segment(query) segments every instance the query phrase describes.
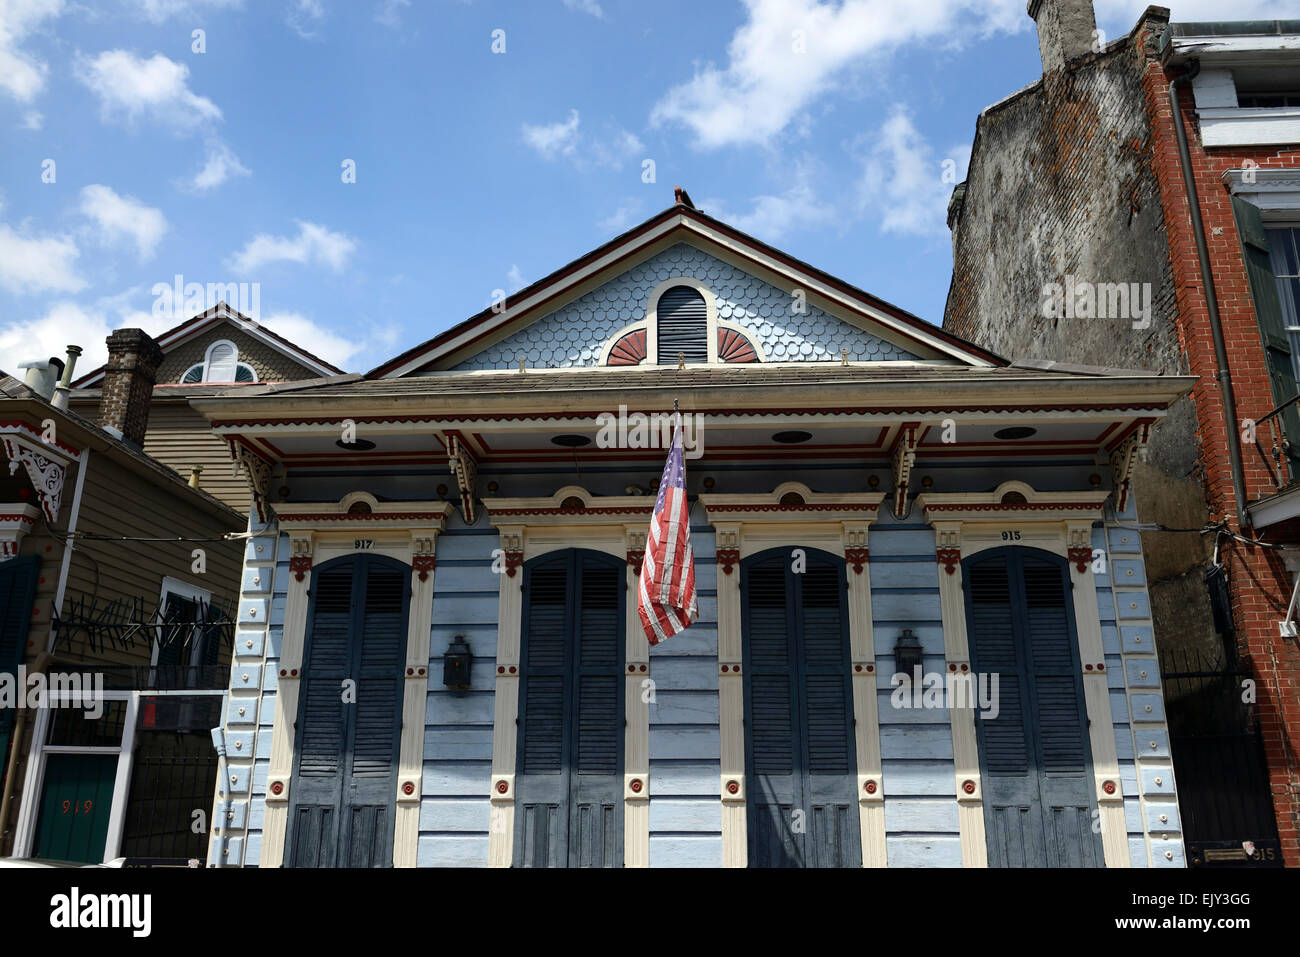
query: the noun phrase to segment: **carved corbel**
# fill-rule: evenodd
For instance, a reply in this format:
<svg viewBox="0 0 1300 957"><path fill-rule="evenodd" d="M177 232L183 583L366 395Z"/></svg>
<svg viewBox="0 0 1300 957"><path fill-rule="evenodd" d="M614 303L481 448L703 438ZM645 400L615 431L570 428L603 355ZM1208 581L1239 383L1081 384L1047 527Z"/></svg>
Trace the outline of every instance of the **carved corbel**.
<svg viewBox="0 0 1300 957"><path fill-rule="evenodd" d="M314 544L311 538L291 538L290 570L294 575L296 580L300 582L311 572L313 561Z"/></svg>
<svg viewBox="0 0 1300 957"><path fill-rule="evenodd" d="M475 518L475 488L478 466L477 460L466 446L462 437L456 431L439 434L447 449L450 471L456 482L460 496L462 516L466 524L473 525Z"/></svg>
<svg viewBox="0 0 1300 957"><path fill-rule="evenodd" d="M1091 524L1084 526L1071 525L1068 529L1068 536L1067 553L1069 562L1075 565L1078 572L1082 573L1087 571L1093 557L1093 552L1091 542Z"/></svg>
<svg viewBox="0 0 1300 957"><path fill-rule="evenodd" d="M845 525L843 533L844 554L846 565L851 566L855 574L861 575L864 567L869 561L869 550L867 544L868 530L866 526L849 526Z"/></svg>
<svg viewBox="0 0 1300 957"><path fill-rule="evenodd" d="M642 568L648 535L647 529L643 526L630 527L625 527L625 536L626 558L628 564L634 574L639 576Z"/></svg>
<svg viewBox="0 0 1300 957"><path fill-rule="evenodd" d="M20 465L25 468L32 485L38 493L43 513L50 522L56 522L61 508L61 501L66 475L67 460L53 454L38 443L17 434L10 433L3 436L3 446L9 461L9 474L14 475Z"/></svg>
<svg viewBox="0 0 1300 957"><path fill-rule="evenodd" d="M248 447L232 439L230 443L232 460L235 462L237 471L242 473L250 490L260 523L265 524L269 521L269 488L273 468L273 464Z"/></svg>
<svg viewBox="0 0 1300 957"><path fill-rule="evenodd" d="M1150 433L1150 422L1138 423L1136 428L1110 449L1110 464L1114 485L1115 510L1117 514L1125 512L1131 491L1131 482L1134 466L1140 461L1145 461Z"/></svg>
<svg viewBox="0 0 1300 957"><path fill-rule="evenodd" d="M918 427L915 423L905 423L901 428L891 453L891 464L894 481L893 510L895 518L901 518L905 515L908 485L912 468L914 464Z"/></svg>
<svg viewBox="0 0 1300 957"><path fill-rule="evenodd" d="M715 527L715 555L718 566L726 575L731 575L734 567L740 560L739 537L739 529L735 527Z"/></svg>
<svg viewBox="0 0 1300 957"><path fill-rule="evenodd" d="M500 546L503 552L505 560L505 570L508 577L515 577L517 569L523 565L524 533L522 529L511 529L503 528L499 530L500 540Z"/></svg>
<svg viewBox="0 0 1300 957"><path fill-rule="evenodd" d="M436 569L436 558L435 554L436 536L420 536L412 539L412 568L422 582L427 580L430 573Z"/></svg>
<svg viewBox="0 0 1300 957"><path fill-rule="evenodd" d="M960 525L944 526L935 525L936 543L936 556L939 563L943 565L946 574L953 575L961 561L961 532Z"/></svg>

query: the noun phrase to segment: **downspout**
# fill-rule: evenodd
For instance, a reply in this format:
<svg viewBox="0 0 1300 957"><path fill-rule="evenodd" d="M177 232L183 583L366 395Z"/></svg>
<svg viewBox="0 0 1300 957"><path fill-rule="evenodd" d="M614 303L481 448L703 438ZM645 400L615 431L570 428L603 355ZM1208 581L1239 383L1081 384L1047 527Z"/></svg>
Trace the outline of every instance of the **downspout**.
<svg viewBox="0 0 1300 957"><path fill-rule="evenodd" d="M1239 532L1249 526L1245 505L1245 481L1236 407L1223 332L1199 202L1177 90L1177 84L1193 79L1200 71L1199 62L1193 59L1185 72L1170 82L1169 94L1180 162L1197 251L1199 268L1214 345L1217 366L1216 379L1219 383L1224 412L1234 498Z"/></svg>

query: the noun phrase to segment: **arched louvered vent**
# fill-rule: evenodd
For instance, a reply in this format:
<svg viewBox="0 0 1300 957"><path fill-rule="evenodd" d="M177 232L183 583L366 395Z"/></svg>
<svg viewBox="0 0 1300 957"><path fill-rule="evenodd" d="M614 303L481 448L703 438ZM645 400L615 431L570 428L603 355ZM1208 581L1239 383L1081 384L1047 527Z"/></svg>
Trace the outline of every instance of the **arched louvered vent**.
<svg viewBox="0 0 1300 957"><path fill-rule="evenodd" d="M720 362L729 363L745 363L758 361L757 353L751 343L743 334L731 329L719 328L718 333L718 358Z"/></svg>
<svg viewBox="0 0 1300 957"><path fill-rule="evenodd" d="M658 364L663 365L676 365L679 355L684 355L686 363L704 363L708 361L707 312L704 297L695 289L688 286L674 286L660 296L657 305Z"/></svg>
<svg viewBox="0 0 1300 957"><path fill-rule="evenodd" d="M209 351L207 381L216 382L235 382L238 352L235 346L231 342L222 341L213 345Z"/></svg>

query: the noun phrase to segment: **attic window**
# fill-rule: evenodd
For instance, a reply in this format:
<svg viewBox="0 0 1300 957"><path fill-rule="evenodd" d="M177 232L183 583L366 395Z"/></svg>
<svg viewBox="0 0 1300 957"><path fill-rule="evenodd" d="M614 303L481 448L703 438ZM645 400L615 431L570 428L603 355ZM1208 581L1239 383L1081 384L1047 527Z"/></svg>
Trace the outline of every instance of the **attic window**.
<svg viewBox="0 0 1300 957"><path fill-rule="evenodd" d="M205 383L252 383L258 381L255 370L249 364L238 361L238 348L229 340L219 340L208 347L204 362L197 363L186 370L180 381L184 384Z"/></svg>
<svg viewBox="0 0 1300 957"><path fill-rule="evenodd" d="M702 294L690 286L681 285L669 288L659 296L656 309L657 323L657 360L659 365L676 365L680 354L688 364L706 363L708 359L708 322L706 302Z"/></svg>

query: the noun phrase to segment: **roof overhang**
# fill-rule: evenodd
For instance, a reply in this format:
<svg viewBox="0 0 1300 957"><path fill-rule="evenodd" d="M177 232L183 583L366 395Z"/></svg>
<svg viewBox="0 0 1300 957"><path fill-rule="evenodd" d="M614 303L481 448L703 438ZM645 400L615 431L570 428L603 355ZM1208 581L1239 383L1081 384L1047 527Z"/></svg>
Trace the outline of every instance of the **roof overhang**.
<svg viewBox="0 0 1300 957"><path fill-rule="evenodd" d="M677 243L686 241L780 288L803 290L809 303L841 319L867 329L925 358L946 359L977 367L1004 364L999 357L759 241L691 207L679 204L664 211L637 227L442 334L367 373L367 378L399 378L426 367L445 369L615 277L645 259Z"/></svg>
<svg viewBox="0 0 1300 957"><path fill-rule="evenodd" d="M1247 21L1172 23L1160 38L1160 53L1164 65L1179 65L1195 59L1217 67L1249 66L1256 67L1282 63L1295 64L1300 57L1300 20L1275 20L1271 21Z"/></svg>

